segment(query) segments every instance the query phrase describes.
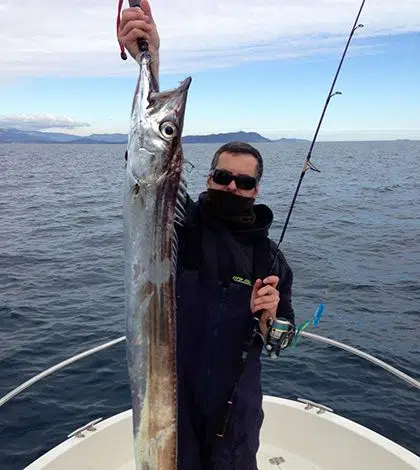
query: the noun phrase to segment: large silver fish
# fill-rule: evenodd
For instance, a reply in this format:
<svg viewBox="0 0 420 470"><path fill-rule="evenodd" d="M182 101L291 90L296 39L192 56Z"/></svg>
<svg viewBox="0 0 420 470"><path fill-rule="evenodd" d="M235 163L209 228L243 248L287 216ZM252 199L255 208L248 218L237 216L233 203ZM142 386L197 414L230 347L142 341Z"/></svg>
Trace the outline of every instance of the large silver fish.
<svg viewBox="0 0 420 470"><path fill-rule="evenodd" d="M133 103L127 153L124 204L124 231L126 268L127 358L132 400L135 461L137 470L176 470L177 454L176 428L177 422L176 393L176 325L175 272L177 257L177 244L175 224L183 222L186 187L182 175L184 161L181 140L188 91L192 78L187 78L175 89L160 93L151 70L151 55L145 51L137 60L140 66L139 78Z"/></svg>

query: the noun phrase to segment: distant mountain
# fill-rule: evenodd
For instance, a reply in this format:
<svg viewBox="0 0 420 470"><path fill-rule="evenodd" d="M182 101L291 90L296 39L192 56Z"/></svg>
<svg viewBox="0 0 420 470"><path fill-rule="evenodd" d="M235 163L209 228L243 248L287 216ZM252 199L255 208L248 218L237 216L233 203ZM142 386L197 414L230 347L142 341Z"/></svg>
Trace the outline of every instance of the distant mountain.
<svg viewBox="0 0 420 470"><path fill-rule="evenodd" d="M11 128L5 129L0 127L0 143L44 143L67 142L74 139L80 137L72 135L60 133L48 133L37 131L24 131L17 129Z"/></svg>
<svg viewBox="0 0 420 470"><path fill-rule="evenodd" d="M116 133L112 134L93 134L88 137L91 139L96 140L98 141L115 144L116 143L126 144L127 142L127 134L121 134Z"/></svg>
<svg viewBox="0 0 420 470"><path fill-rule="evenodd" d="M228 133L224 133L205 135L194 135L186 136L182 139L184 143L218 143L222 144L231 141L237 141L257 143L260 142L270 142L271 140L260 135L260 134L253 132L247 132L239 131L241 132Z"/></svg>
<svg viewBox="0 0 420 470"><path fill-rule="evenodd" d="M35 131L24 131L12 128L5 129L0 127L0 143L79 143L85 144L92 143L100 143L125 144L127 141L127 135L121 134L93 134L89 136L81 136L73 134Z"/></svg>
<svg viewBox="0 0 420 470"><path fill-rule="evenodd" d="M275 142L308 142L310 141L306 139L294 138L282 138L272 141Z"/></svg>
<svg viewBox="0 0 420 470"><path fill-rule="evenodd" d="M0 143L60 143L83 144L127 144L127 135L123 134L92 134L88 136L83 136L61 133L34 131L23 131L18 129L8 128L9 129L0 128ZM208 135L189 135L183 137L183 143L215 143L222 144L231 141L239 141L251 143L272 142L303 141L303 139L288 139L284 138L276 140L271 140L255 132L241 132L212 134Z"/></svg>
<svg viewBox="0 0 420 470"><path fill-rule="evenodd" d="M65 143L72 144L111 144L114 142L105 142L98 139L93 139L89 137L81 137L83 138L78 138L67 142Z"/></svg>
<svg viewBox="0 0 420 470"><path fill-rule="evenodd" d="M29 132L21 131L17 129L0 129L0 142L4 143L21 142L26 143L45 142L48 138L42 135L38 136L36 132Z"/></svg>

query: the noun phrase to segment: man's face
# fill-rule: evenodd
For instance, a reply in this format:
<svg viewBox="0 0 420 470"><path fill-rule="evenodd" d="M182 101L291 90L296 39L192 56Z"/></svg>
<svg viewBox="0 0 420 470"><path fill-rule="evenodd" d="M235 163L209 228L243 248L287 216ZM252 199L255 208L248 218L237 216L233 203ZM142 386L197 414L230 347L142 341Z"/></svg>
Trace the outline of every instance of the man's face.
<svg viewBox="0 0 420 470"><path fill-rule="evenodd" d="M255 186L250 189L241 188L237 186L249 186L253 185L252 178L256 178L257 172L257 160L252 154L233 154L229 152L222 152L219 157L218 163L215 170L221 170L219 172L209 176L207 182L207 187L213 189L230 192L245 197L255 198L258 193L258 186L254 180ZM240 178L237 182L229 176L230 175Z"/></svg>

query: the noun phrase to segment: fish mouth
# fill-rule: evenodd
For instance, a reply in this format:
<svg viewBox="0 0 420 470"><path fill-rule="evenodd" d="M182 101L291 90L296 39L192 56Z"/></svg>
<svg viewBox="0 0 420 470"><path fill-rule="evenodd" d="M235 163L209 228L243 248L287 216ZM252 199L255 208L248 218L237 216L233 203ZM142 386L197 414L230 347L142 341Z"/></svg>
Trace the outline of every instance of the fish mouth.
<svg viewBox="0 0 420 470"><path fill-rule="evenodd" d="M188 90L190 86L192 81L192 77L186 77L181 83L178 87L179 90L185 92L183 91L188 91Z"/></svg>
<svg viewBox="0 0 420 470"><path fill-rule="evenodd" d="M149 106L154 104L156 100L163 101L172 100L175 98L178 102L176 108L180 108L178 112L182 111L183 112L186 106L187 96L186 96L192 81L192 77L187 77L176 87L163 91L155 92L151 92L149 99Z"/></svg>
<svg viewBox="0 0 420 470"><path fill-rule="evenodd" d="M192 77L187 77L176 87L162 91L153 91L152 86L147 90L145 95L136 102L140 105L135 108L136 112L132 136L129 145L130 149L133 153L133 158L128 158L129 170L131 174L131 180L133 184L142 187L155 185L167 177L182 172L183 159L182 144L182 135L189 87L192 82Z"/></svg>
<svg viewBox="0 0 420 470"><path fill-rule="evenodd" d="M163 172L170 171L170 167L182 165L182 151L180 148L182 145L182 138L188 93L189 88L192 82L192 77L187 77L175 88L161 92L152 94L152 101L155 107L154 111L158 117L159 127L162 137L167 142L170 147L166 158L163 162L162 168ZM166 126L169 126L169 131L173 132L176 128L176 135L172 137L164 136Z"/></svg>

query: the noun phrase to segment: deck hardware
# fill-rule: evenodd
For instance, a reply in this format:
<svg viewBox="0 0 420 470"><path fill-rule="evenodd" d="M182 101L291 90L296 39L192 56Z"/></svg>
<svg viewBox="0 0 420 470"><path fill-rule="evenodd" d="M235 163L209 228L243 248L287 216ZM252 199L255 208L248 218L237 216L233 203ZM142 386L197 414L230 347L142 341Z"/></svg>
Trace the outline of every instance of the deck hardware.
<svg viewBox="0 0 420 470"><path fill-rule="evenodd" d="M332 412L333 412L333 409L324 405L314 402L310 400L298 398L297 401L298 401L307 405L304 410L310 410L308 409L316 408L318 409L317 414L321 414L327 411Z"/></svg>
<svg viewBox="0 0 420 470"><path fill-rule="evenodd" d="M277 457L274 457L269 459L269 463L273 465L278 465L276 466L280 467L280 464L285 463L286 460L282 457L281 456Z"/></svg>
<svg viewBox="0 0 420 470"><path fill-rule="evenodd" d="M70 438L74 436L78 438L84 438L85 434L82 433L85 431L92 431L90 432L96 431L95 424L99 423L103 419L102 417L96 419L77 429L71 433L66 437Z"/></svg>

